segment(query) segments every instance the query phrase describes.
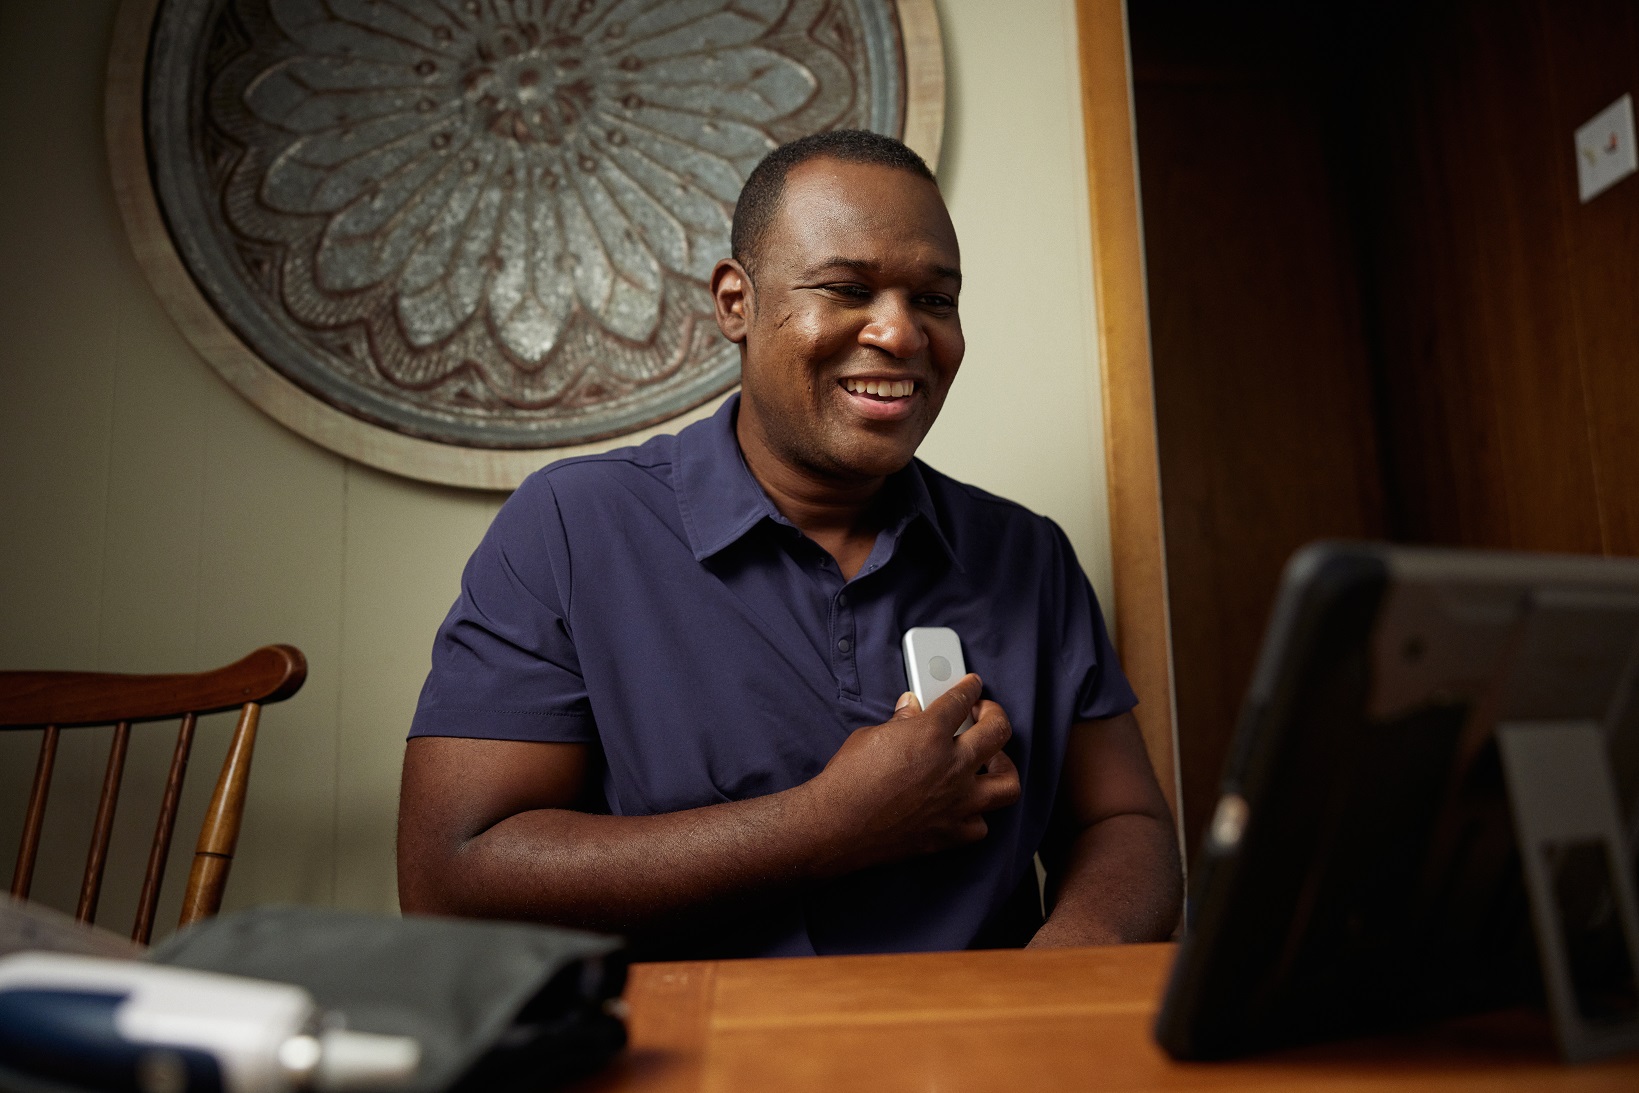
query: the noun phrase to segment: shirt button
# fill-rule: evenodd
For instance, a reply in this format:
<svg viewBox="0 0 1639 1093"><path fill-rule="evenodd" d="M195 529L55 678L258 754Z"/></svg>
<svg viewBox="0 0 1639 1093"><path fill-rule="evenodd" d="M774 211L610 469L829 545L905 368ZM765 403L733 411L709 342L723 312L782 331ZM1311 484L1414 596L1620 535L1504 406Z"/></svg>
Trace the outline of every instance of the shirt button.
<svg viewBox="0 0 1639 1093"><path fill-rule="evenodd" d="M845 606L847 603L847 597L846 593L837 593L836 601L839 606Z"/></svg>
<svg viewBox="0 0 1639 1093"><path fill-rule="evenodd" d="M837 643L837 647L840 652L847 653L851 647L850 641L846 638L841 638Z"/></svg>

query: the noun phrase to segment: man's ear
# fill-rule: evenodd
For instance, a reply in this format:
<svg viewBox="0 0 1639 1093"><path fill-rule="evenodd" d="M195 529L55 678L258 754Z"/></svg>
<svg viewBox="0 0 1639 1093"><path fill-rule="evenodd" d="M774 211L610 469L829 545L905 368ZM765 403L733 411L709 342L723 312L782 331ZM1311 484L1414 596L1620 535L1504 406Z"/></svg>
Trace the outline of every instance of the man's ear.
<svg viewBox="0 0 1639 1093"><path fill-rule="evenodd" d="M710 285L714 303L715 319L720 330L729 341L741 345L745 343L753 305L751 280L744 268L735 259L727 258L717 262L712 272Z"/></svg>

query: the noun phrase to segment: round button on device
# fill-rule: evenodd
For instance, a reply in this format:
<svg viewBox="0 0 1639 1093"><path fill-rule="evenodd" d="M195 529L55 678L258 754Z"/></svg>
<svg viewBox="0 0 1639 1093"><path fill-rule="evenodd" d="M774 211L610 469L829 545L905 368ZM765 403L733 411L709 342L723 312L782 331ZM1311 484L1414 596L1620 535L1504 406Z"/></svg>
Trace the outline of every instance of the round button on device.
<svg viewBox="0 0 1639 1093"><path fill-rule="evenodd" d="M946 681L951 675L951 664L947 658L936 655L930 659L929 664L930 673L936 681Z"/></svg>

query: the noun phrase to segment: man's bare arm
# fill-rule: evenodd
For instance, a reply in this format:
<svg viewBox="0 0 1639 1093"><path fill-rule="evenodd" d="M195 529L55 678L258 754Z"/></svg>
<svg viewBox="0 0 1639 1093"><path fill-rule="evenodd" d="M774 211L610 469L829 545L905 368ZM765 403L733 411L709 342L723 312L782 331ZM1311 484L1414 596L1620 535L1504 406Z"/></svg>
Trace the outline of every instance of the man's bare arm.
<svg viewBox="0 0 1639 1093"><path fill-rule="evenodd" d="M1172 817L1148 760L1136 721L1130 712L1112 718L1079 723L1072 728L1061 782L1054 834L1042 851L1048 877L1048 920L1030 943L1032 947L1093 945L1167 939L1178 922L1182 899L1181 863Z"/></svg>
<svg viewBox="0 0 1639 1093"><path fill-rule="evenodd" d="M575 810L589 787L585 746L428 737L412 739L406 753L399 816L399 888L404 911L522 919L634 934L670 928L690 915L865 867L978 840L987 833L984 814L1017 801L1020 783L1012 764L980 774L1012 733L1005 714L994 702L979 703L975 727L957 739L950 735L978 700L980 682L969 675L925 713L909 705L888 722L854 732L821 774L803 785L764 797L645 817L595 815Z"/></svg>

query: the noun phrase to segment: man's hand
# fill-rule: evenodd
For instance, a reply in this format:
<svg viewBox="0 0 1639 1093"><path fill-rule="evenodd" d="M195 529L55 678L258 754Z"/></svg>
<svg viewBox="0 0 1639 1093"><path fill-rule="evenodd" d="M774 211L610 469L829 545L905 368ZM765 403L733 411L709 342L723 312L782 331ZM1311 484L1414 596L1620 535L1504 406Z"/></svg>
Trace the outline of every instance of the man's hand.
<svg viewBox="0 0 1639 1093"><path fill-rule="evenodd" d="M665 930L704 910L747 909L760 897L858 869L984 838L984 813L1014 803L1020 794L1017 770L1000 749L1012 733L1006 715L995 702L979 702L980 681L968 675L925 712L905 703L887 723L855 731L824 770L808 783L768 796L651 816L608 816L579 811L597 776L584 745L425 737L410 740L406 753L399 814L399 890L404 911L532 920L634 934ZM951 735L972 709L977 723L958 739Z"/></svg>
<svg viewBox="0 0 1639 1093"><path fill-rule="evenodd" d="M807 788L821 800L823 811L836 817L835 836L818 866L823 875L838 875L873 865L975 842L987 835L986 813L1017 803L1021 786L1016 766L1001 749L1011 737L1011 724L999 703L979 699L982 684L977 675L968 674L924 711L907 692L889 722L856 730ZM952 734L971 713L975 724L959 738Z"/></svg>

